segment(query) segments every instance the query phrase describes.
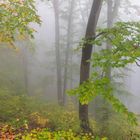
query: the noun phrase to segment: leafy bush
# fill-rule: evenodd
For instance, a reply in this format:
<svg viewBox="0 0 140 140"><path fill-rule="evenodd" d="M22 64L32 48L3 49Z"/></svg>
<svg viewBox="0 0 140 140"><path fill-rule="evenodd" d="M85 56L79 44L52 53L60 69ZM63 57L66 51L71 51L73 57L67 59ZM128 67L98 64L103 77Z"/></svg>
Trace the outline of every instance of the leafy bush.
<svg viewBox="0 0 140 140"><path fill-rule="evenodd" d="M140 127L138 126L133 126L129 124L129 123L123 115L118 114L114 112L112 112L109 117L107 121L108 122L97 122L96 133L97 131L96 135L97 133L100 137L102 134L102 128L105 124L104 133L104 135L108 137L109 139L110 140L139 140L140 138Z"/></svg>
<svg viewBox="0 0 140 140"><path fill-rule="evenodd" d="M50 128L53 130L66 130L66 131L70 129L72 129L74 131L79 131L80 127L79 122L78 113L74 107L70 102L68 105L69 106L63 107L56 105L52 104L48 104L47 106L45 111L45 109L43 110L45 117L46 115L48 119L50 124Z"/></svg>
<svg viewBox="0 0 140 140"><path fill-rule="evenodd" d="M8 90L0 90L0 112L1 112L0 116L0 120L2 123L6 123L11 125L17 129L22 127L26 124L28 125L29 129L31 129L39 127L43 128L45 127L49 128L53 130L64 130L73 129L74 131L78 131L79 129L79 123L78 114L73 105L71 104L70 104L66 107L61 107L57 105L53 104L50 104L36 97L30 97L23 95L19 95L21 96L10 94L12 93Z"/></svg>
<svg viewBox="0 0 140 140"><path fill-rule="evenodd" d="M21 105L20 96L15 96L11 95L10 91L6 90L2 90L1 88L0 93L0 113L1 111L0 116L0 120L1 122L10 121L15 117L17 116L21 116L18 114L21 114L21 110L19 109L21 109Z"/></svg>
<svg viewBox="0 0 140 140"><path fill-rule="evenodd" d="M108 124L107 136L112 140L126 140L124 139L129 140L139 140L140 138L140 130L139 126L133 126L128 123L124 116L113 113L110 118Z"/></svg>

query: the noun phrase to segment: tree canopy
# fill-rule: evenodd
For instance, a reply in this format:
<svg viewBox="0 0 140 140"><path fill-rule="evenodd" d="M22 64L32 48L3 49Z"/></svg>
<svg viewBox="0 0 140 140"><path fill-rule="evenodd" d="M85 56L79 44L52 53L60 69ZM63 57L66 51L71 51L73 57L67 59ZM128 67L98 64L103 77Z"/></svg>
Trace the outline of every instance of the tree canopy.
<svg viewBox="0 0 140 140"><path fill-rule="evenodd" d="M3 43L7 43L13 45L13 43L16 39L23 38L25 37L23 36L28 34L31 37L33 37L33 32L35 32L35 31L32 27L31 29L30 23L36 23L40 24L40 22L41 22L39 17L36 13L36 9L34 5L35 4L34 0L4 0L0 1L0 43L5 42Z"/></svg>

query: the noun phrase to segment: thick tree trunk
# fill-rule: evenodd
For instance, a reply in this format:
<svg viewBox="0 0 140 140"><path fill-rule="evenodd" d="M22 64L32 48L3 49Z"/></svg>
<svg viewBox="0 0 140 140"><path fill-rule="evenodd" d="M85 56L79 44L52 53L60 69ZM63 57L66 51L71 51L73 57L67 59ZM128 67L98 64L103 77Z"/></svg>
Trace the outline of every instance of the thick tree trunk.
<svg viewBox="0 0 140 140"><path fill-rule="evenodd" d="M85 37L87 39L91 38L95 36L96 27L98 20L102 4L102 0L94 0L91 10L87 26ZM81 84L85 81L89 79L90 71L90 62L87 61L91 58L92 50L92 45L91 45L87 43L87 45L86 43L84 47L83 45L82 51L82 55L80 71L80 84ZM87 132L91 131L89 124L88 113L88 105L82 105L80 102L79 105L79 113L80 125L83 132Z"/></svg>
<svg viewBox="0 0 140 140"><path fill-rule="evenodd" d="M57 76L57 93L58 101L59 105L63 105L63 101L61 100L63 100L62 93L62 82L61 69L61 65L60 50L60 44L59 42L60 38L59 23L59 0L54 0L53 2L54 8L55 24L55 44L56 60L56 70L57 74L56 72Z"/></svg>

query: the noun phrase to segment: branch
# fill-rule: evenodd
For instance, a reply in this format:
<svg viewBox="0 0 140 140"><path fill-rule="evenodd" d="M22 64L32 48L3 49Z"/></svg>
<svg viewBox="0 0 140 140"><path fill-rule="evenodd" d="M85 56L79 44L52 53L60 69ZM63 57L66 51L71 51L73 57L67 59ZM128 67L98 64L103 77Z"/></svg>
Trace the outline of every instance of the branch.
<svg viewBox="0 0 140 140"><path fill-rule="evenodd" d="M107 33L105 32L100 32L100 33L94 36L84 38L84 41L86 41L82 44L92 44L88 42L91 42L89 41L95 40L95 39L103 34Z"/></svg>
<svg viewBox="0 0 140 140"><path fill-rule="evenodd" d="M107 33L105 32L101 32L95 36L94 35L91 39L95 40L95 39L103 34Z"/></svg>
<svg viewBox="0 0 140 140"><path fill-rule="evenodd" d="M140 67L140 65L136 60L135 62L138 67Z"/></svg>

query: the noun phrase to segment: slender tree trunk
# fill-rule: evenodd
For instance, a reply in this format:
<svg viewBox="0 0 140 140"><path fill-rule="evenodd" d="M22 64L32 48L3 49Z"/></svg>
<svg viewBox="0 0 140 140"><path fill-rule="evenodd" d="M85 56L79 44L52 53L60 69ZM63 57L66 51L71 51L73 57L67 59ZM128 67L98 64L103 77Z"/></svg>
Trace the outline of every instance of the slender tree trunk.
<svg viewBox="0 0 140 140"><path fill-rule="evenodd" d="M73 52L71 52L70 61L71 68L70 69L70 89L74 88L73 87L73 65L72 67L73 63Z"/></svg>
<svg viewBox="0 0 140 140"><path fill-rule="evenodd" d="M102 4L102 0L94 0L92 6L88 22L85 36L86 40L87 38L91 38L95 36L96 28L99 16L101 9ZM92 45L91 45L87 43L86 43L84 47L83 45L82 51L82 55L80 71L80 84L81 84L85 81L89 79L90 73L90 62L87 61L91 58L92 50ZM80 125L83 132L87 132L91 131L89 124L88 111L88 105L82 105L80 102L79 105L79 113Z"/></svg>
<svg viewBox="0 0 140 140"><path fill-rule="evenodd" d="M63 105L63 101L61 100L63 100L62 93L62 82L61 69L61 65L60 50L60 44L59 40L60 42L60 38L59 23L59 0L53 0L54 9L55 23L55 44L56 60L56 70L57 74L56 72L57 78L57 93L58 101L59 105Z"/></svg>
<svg viewBox="0 0 140 140"><path fill-rule="evenodd" d="M27 95L31 94L29 92L29 79L28 70L29 66L28 61L28 51L26 47L28 46L26 46L27 44L28 43L24 42L20 44L24 45L23 46L22 50L21 48L22 53L21 51L22 55L22 65L23 71L24 85L24 90L26 94Z"/></svg>
<svg viewBox="0 0 140 140"><path fill-rule="evenodd" d="M120 0L113 0L107 0L107 28L111 28L112 27L116 17L117 16L120 3ZM108 67L106 72L106 76L111 79L111 67ZM112 48L112 47L107 41L107 46L105 47L109 50L113 49ZM113 2L113 1L114 1L114 5Z"/></svg>
<svg viewBox="0 0 140 140"><path fill-rule="evenodd" d="M120 0L107 0L107 28L111 28L112 27L116 16L117 16L118 12L119 4L120 4ZM100 121L101 121L102 128L101 131L101 135L105 135L106 131L105 133L106 129L106 126L108 126L107 122L108 123L109 116L111 109L108 103L103 99L102 98L102 102L100 102L101 107L102 105L102 110L103 114ZM106 77L108 77L111 81L111 67L107 67L106 70L106 74L105 72ZM106 49L111 50L112 48L112 47L107 41Z"/></svg>
<svg viewBox="0 0 140 140"><path fill-rule="evenodd" d="M75 4L75 0L71 0L70 5L69 13L68 22L67 37L67 46L65 56L65 61L64 76L64 80L63 95L63 104L65 104L66 96L65 92L67 88L67 82L68 78L67 80L68 70L68 65L70 57L70 50L72 38L71 36L72 30L73 15L74 6Z"/></svg>

